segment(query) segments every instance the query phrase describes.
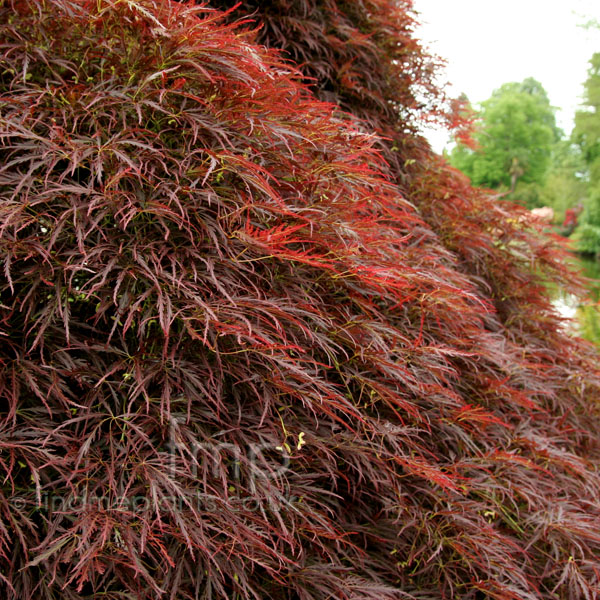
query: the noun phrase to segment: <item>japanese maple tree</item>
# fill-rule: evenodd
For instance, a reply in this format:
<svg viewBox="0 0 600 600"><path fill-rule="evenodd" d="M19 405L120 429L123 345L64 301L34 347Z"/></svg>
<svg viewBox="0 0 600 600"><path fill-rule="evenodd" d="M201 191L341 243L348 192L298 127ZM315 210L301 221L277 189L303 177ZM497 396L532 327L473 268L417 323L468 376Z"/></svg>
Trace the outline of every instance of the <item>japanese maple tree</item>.
<svg viewBox="0 0 600 600"><path fill-rule="evenodd" d="M434 155L418 133L420 119L452 120L457 113L433 84L433 64L413 38L409 2L272 2L221 12L227 3L196 6L160 0L10 0L0 4L0 464L0 587L5 597L22 600L131 599L260 599L593 598L599 592L598 358L594 348L566 334L543 289L546 279L573 282L556 243L539 232L519 208L499 207ZM284 47L304 72L264 44Z"/></svg>

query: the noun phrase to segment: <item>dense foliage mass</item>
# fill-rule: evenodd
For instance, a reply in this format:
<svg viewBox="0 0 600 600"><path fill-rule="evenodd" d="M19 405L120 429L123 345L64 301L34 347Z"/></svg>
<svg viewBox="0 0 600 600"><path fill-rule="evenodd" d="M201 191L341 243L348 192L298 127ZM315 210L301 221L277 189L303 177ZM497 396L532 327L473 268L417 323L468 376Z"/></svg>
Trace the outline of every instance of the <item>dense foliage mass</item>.
<svg viewBox="0 0 600 600"><path fill-rule="evenodd" d="M600 185L600 52L593 55L588 72L588 77L584 86L583 108L576 115L573 135L575 142L579 144L590 169L590 178L595 185Z"/></svg>
<svg viewBox="0 0 600 600"><path fill-rule="evenodd" d="M259 7L250 3L231 15L160 0L15 0L0 4L0 400L0 512L0 585L4 597L18 599L361 599L592 598L600 593L598 361L592 348L565 335L544 293L544 281L569 278L554 242L540 234L517 207L499 207L433 154L416 132L419 118L448 118L445 100L435 93L428 60L412 37L408 2L263 2L265 27L226 24ZM255 42L274 35L312 75L311 88L368 122L360 121L315 98L297 71ZM388 138L373 137L366 123Z"/></svg>
<svg viewBox="0 0 600 600"><path fill-rule="evenodd" d="M269 47L277 48L301 66L312 89L321 99L334 102L346 113L352 114L382 136L379 146L388 165L387 173L417 208L445 246L457 257L460 269L485 282L481 287L484 295L491 296L502 319L520 323L516 330L530 328L532 312L537 312L536 304L525 299L521 293L529 294L532 269L559 270L558 278L567 276L559 261L555 260L554 247L549 239L540 239L518 225L525 213L507 203L498 204L494 199L472 187L430 150L429 145L418 133L419 123L443 119L467 143L469 139L469 123L465 121L465 100L456 103L447 100L435 85L436 63L429 58L413 35L415 24L411 0L370 0L351 3L331 0L271 0L265 3L254 0L213 0L212 5L221 8L240 7L229 15L233 22L250 14L260 26L256 34L257 41ZM515 255L514 248L520 245L528 248L524 256ZM350 70L352 78L342 76ZM314 64L322 66L315 72Z"/></svg>
<svg viewBox="0 0 600 600"><path fill-rule="evenodd" d="M598 254L600 250L600 53L595 53L590 61L590 66L584 88L584 96L583 109L577 112L573 134L574 141L580 148L587 167L588 187L588 194L585 204L585 211L583 217L583 222L576 234L578 248L583 252Z"/></svg>

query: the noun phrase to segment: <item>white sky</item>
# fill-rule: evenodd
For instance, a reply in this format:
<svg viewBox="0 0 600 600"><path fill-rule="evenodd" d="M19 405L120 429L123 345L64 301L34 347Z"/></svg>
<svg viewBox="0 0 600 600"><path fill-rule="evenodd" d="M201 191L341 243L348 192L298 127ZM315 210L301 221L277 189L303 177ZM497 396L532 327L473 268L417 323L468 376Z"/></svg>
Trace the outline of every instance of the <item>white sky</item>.
<svg viewBox="0 0 600 600"><path fill-rule="evenodd" d="M488 98L494 90L506 82L519 81L531 76L540 81L548 93L552 105L560 109L557 113L558 124L567 134L571 131L574 113L580 103L584 82L587 76L588 62L594 52L600 52L600 29L584 29L577 26L590 18L600 21L600 0L414 0L414 6L423 25L416 31L416 36L436 54L447 61L446 79L453 84L450 91L453 96L465 92L472 103L476 104ZM440 151L448 141L448 135L433 131L428 137L435 150Z"/></svg>

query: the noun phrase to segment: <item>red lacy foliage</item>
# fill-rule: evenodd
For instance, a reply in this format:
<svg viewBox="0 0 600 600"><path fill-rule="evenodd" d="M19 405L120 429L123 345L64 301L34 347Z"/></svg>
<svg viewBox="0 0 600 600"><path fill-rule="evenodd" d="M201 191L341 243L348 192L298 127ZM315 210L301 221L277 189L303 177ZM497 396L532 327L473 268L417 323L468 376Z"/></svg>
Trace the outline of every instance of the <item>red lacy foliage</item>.
<svg viewBox="0 0 600 600"><path fill-rule="evenodd" d="M412 14L412 0L266 0L212 0L211 5L223 9L237 9L229 14L232 21L250 14L258 42L284 51L283 55L298 64L317 96L324 100L334 102L388 139L388 144L382 144L387 159L398 174L404 171L404 148L396 145L395 140L414 138L422 123L442 123L454 128L467 126L462 105L448 99L435 79L442 61L425 52L412 33L417 23Z"/></svg>
<svg viewBox="0 0 600 600"><path fill-rule="evenodd" d="M367 83L360 83L367 66L357 58L343 75L347 98L375 97L369 111L396 135L384 145L331 105L315 100L292 69L214 11L155 0L15 0L0 7L0 337L0 469L0 584L4 597L25 600L108 598L298 599L593 598L599 593L600 524L597 428L598 362L593 349L563 334L543 290L543 277L568 278L553 241L519 223L517 209L496 205L432 155L413 128L420 111L437 115L436 100L426 108L416 102L415 84L433 93L427 60L412 37L403 5L379 1L339 5L338 16L368 14L393 37L380 36L364 23L361 37L349 29L344 42L356 48L405 50L410 76L391 110L387 93L376 94L380 69L396 73L374 53ZM322 40L346 47L330 33L312 47L311 76L323 78L336 53L323 53ZM282 40L294 40L301 63L305 40L282 29ZM265 3L280 17L292 11L289 3ZM404 195L384 175L395 167ZM319 83L338 102L342 92ZM290 456L286 470L280 468L281 452Z"/></svg>

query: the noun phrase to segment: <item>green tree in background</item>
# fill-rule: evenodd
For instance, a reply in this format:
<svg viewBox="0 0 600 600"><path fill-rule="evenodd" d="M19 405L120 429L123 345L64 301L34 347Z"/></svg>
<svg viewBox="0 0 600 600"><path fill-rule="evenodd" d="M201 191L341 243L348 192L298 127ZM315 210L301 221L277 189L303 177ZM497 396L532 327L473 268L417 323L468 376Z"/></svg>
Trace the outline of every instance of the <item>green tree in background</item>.
<svg viewBox="0 0 600 600"><path fill-rule="evenodd" d="M580 148L569 139L563 139L555 143L552 148L551 164L543 185L532 191L536 194L537 205L553 207L555 216L555 221L558 225L563 222L567 210L585 202L587 195L586 165Z"/></svg>
<svg viewBox="0 0 600 600"><path fill-rule="evenodd" d="M554 110L542 85L531 77L520 83L507 83L495 90L490 98L482 103L480 114L480 126L473 136L479 147L475 151L460 144L451 152L450 162L468 176L475 185L507 191L514 197L519 191L526 196L531 194L527 184L542 185L551 162L553 145L560 138L561 132L556 126ZM525 199L525 205L539 205L537 188L534 198ZM519 183L522 190L516 189Z"/></svg>
<svg viewBox="0 0 600 600"><path fill-rule="evenodd" d="M600 52L594 54L590 62L590 68L588 72L588 78L584 85L583 105L581 110L577 111L575 118L575 127L573 133L574 141L580 146L585 160L589 168L590 183L594 186L600 184Z"/></svg>
<svg viewBox="0 0 600 600"><path fill-rule="evenodd" d="M600 53L595 53L590 61L590 67L584 87L583 101L581 110L577 111L575 118L575 127L573 131L573 140L581 150L586 165L589 190L581 225L575 235L577 246L580 251L590 253L598 253L600 249Z"/></svg>

